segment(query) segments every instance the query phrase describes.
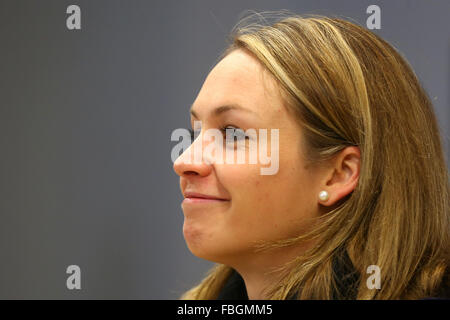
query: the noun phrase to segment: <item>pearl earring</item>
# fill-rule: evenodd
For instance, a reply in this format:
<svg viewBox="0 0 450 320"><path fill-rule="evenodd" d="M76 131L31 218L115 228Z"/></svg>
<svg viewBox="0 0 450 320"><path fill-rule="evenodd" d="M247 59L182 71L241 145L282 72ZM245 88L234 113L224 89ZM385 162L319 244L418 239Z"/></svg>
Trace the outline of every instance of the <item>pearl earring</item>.
<svg viewBox="0 0 450 320"><path fill-rule="evenodd" d="M327 191L321 191L319 194L319 199L323 201L327 201L329 199L329 195Z"/></svg>

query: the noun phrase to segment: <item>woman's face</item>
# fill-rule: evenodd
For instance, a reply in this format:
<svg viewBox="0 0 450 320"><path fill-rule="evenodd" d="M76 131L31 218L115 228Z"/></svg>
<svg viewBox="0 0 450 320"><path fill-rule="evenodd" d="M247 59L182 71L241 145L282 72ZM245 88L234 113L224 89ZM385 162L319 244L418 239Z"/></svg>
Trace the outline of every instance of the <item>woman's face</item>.
<svg viewBox="0 0 450 320"><path fill-rule="evenodd" d="M184 219L183 231L186 242L192 253L201 258L230 265L255 261L255 242L262 241L283 239L301 234L307 225L309 220L319 213L317 195L320 190L313 172L304 168L305 164L302 158L301 139L301 128L286 110L273 78L252 55L240 49L232 52L219 62L208 75L192 107L191 126L196 121L201 121L201 133L189 148L174 162L174 170L180 177L180 185L182 193L189 198L189 193L198 193L224 199L220 201L185 199L182 204ZM279 129L278 170L276 174L266 175L261 174L260 168L270 166L266 164L250 164L247 157L246 164L210 163L204 161L196 164L193 160L193 149L197 147L205 148L210 142L203 138L206 129L232 127L244 130L251 129L267 129L268 141L267 151L270 155L271 146L270 129ZM246 110L232 109L215 114L214 109L226 105L238 105ZM224 142L224 154L227 149L239 149L234 143ZM249 153L248 144L244 152ZM185 162L191 160L190 164Z"/></svg>

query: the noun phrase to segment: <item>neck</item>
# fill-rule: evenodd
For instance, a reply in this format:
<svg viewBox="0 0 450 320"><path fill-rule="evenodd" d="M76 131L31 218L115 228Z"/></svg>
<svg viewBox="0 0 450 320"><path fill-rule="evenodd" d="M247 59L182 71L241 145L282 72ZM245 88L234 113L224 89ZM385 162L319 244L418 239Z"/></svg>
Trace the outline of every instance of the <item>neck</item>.
<svg viewBox="0 0 450 320"><path fill-rule="evenodd" d="M274 271L283 266L307 250L311 245L302 244L301 246L272 249L269 251L255 255L246 259L240 259L239 264L234 264L232 267L241 275L244 280L249 300L265 300L270 298L267 292L267 288L281 281L282 273Z"/></svg>
<svg viewBox="0 0 450 320"><path fill-rule="evenodd" d="M258 273L254 272L252 273L247 273L242 276L244 280L249 300L265 300L269 299L266 292L264 292L267 288L269 286L274 283L278 280L272 275L267 275L263 273Z"/></svg>

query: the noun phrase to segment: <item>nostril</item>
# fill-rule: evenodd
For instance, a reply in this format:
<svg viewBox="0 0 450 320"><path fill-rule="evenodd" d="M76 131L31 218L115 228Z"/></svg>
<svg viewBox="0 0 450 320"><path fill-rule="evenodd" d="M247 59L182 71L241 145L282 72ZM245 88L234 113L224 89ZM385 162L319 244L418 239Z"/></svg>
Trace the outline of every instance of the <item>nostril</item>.
<svg viewBox="0 0 450 320"><path fill-rule="evenodd" d="M185 171L184 174L187 175L197 175L197 172L193 171Z"/></svg>

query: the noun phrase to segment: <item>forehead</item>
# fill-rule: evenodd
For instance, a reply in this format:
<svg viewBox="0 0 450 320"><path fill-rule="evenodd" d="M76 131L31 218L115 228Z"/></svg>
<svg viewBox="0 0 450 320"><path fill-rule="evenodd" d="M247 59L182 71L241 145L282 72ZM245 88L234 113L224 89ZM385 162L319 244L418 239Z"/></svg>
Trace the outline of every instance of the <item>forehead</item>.
<svg viewBox="0 0 450 320"><path fill-rule="evenodd" d="M252 54L242 50L235 50L221 60L211 71L204 83L193 105L197 109L206 109L211 110L217 106L231 104L238 104L259 114L265 117L271 117L282 109L282 100L278 90L278 86L275 80L271 75L259 62Z"/></svg>

